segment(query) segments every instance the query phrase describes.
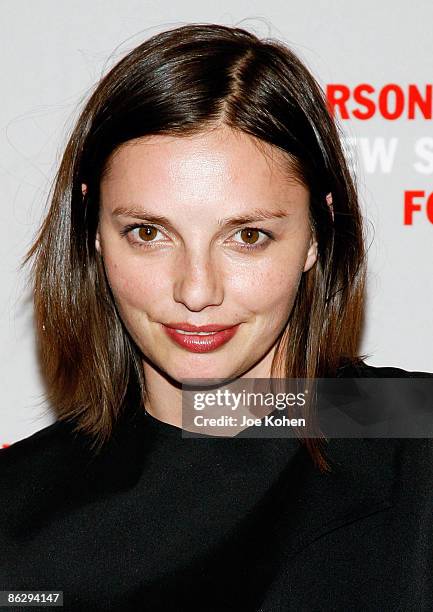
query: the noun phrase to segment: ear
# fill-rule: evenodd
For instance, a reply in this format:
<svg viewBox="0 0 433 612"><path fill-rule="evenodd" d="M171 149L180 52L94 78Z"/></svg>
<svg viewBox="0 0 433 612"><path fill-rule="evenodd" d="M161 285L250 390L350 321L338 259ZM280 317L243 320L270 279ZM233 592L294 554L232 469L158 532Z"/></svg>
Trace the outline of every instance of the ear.
<svg viewBox="0 0 433 612"><path fill-rule="evenodd" d="M333 202L332 193L331 192L326 195L326 202L330 210L332 217L333 222L334 220L334 215Z"/></svg>
<svg viewBox="0 0 433 612"><path fill-rule="evenodd" d="M314 235L313 235L310 242L310 246L307 254L303 270L303 272L306 272L312 268L315 263L317 259L318 251L318 245L315 239Z"/></svg>
<svg viewBox="0 0 433 612"><path fill-rule="evenodd" d="M98 253L101 254L100 236L99 229L99 225L98 227L95 239L95 247ZM81 183L81 190L83 198L83 201L88 191L88 187L86 183Z"/></svg>
<svg viewBox="0 0 433 612"><path fill-rule="evenodd" d="M99 225L98 227L95 239L95 247L97 251L100 255L102 255L101 250L101 243L99 229Z"/></svg>

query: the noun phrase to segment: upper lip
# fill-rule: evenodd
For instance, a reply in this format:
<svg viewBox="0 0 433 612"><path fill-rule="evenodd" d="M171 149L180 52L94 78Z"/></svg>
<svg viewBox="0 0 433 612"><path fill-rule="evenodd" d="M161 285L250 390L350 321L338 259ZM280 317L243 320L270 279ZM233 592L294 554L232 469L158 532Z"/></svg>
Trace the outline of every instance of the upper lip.
<svg viewBox="0 0 433 612"><path fill-rule="evenodd" d="M210 324L199 326L182 322L175 322L173 323L169 323L163 324L167 327L173 328L179 330L190 332L196 331L205 332L212 332L221 331L235 326L233 325L228 325Z"/></svg>

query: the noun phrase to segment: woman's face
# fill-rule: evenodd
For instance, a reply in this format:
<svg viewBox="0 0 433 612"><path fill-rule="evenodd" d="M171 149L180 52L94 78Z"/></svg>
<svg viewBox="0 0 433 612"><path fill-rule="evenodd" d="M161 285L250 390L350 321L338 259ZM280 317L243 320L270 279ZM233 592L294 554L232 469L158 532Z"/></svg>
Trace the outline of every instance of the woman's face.
<svg viewBox="0 0 433 612"><path fill-rule="evenodd" d="M312 267L316 260L316 247L309 224L309 194L307 189L289 177L283 153L273 146L258 142L248 135L224 127L191 137L151 136L122 145L111 158L108 170L101 183L101 205L96 247L102 255L108 279L122 320L144 356L144 370L156 367L177 382L190 378L230 378L244 375L262 377L268 376L276 341L290 314L302 273ZM218 333L194 335L175 332L188 324L195 326L220 326L226 330Z"/></svg>

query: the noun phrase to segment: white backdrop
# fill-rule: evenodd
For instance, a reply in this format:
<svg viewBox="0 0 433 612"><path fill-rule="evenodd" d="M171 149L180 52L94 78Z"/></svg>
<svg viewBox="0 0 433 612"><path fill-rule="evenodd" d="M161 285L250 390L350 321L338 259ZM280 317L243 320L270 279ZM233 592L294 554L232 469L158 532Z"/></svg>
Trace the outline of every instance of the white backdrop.
<svg viewBox="0 0 433 612"><path fill-rule="evenodd" d="M90 88L111 66L136 45L156 32L191 22L211 22L244 27L262 36L271 36L285 41L300 55L324 88L334 84L349 95L345 105L349 118L339 120L347 138L347 152L355 168L368 227L369 253L368 299L365 330L361 350L372 355L368 362L373 365L392 365L411 370L433 371L432 339L433 247L433 130L431 89L433 80L432 0L420 0L410 3L403 0L366 0L359 2L344 0L303 0L219 0L214 7L198 0L185 0L180 4L165 0L76 0L67 3L56 0L0 0L1 81L0 112L0 193L1 197L0 286L0 447L30 435L54 421L53 413L47 412L34 349L31 295L26 285L26 274L19 272L19 263L33 239L46 205L46 198L67 134ZM362 114L369 108L353 97L356 86L368 85L370 93L362 94L373 102L371 116L363 120L351 114L357 109ZM417 108L412 119L409 110L409 85L427 99L423 113ZM405 197L408 212L412 203L421 205L409 219L412 223L404 225Z"/></svg>

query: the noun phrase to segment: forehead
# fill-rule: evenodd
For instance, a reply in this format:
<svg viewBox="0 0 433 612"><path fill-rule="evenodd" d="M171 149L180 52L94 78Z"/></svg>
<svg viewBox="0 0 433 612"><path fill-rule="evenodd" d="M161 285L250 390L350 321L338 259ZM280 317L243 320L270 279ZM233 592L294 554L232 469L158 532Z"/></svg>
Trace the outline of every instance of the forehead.
<svg viewBox="0 0 433 612"><path fill-rule="evenodd" d="M126 192L129 198L155 196L162 200L175 197L178 202L214 199L219 202L236 200L240 203L250 200L280 200L306 191L295 177L289 156L279 149L242 132L223 127L190 136L173 136L159 135L140 138L121 145L109 158L101 184L101 193L103 200L124 198Z"/></svg>

